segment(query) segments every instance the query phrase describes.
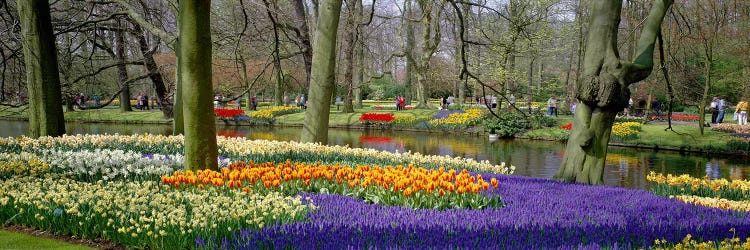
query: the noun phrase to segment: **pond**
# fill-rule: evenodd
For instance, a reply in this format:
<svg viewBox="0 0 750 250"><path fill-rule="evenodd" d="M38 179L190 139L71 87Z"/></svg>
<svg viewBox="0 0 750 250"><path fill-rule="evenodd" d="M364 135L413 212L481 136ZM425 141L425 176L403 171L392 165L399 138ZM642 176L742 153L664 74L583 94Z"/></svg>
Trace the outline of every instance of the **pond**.
<svg viewBox="0 0 750 250"><path fill-rule="evenodd" d="M458 156L480 160L487 160L494 163L506 162L515 166L517 175L544 178L553 176L564 154L565 144L554 142L519 140L500 140L491 142L484 136L438 133L399 131L329 129L329 145L348 145L352 147L372 148L382 150L404 152L408 151L426 154ZM648 184L645 179L650 171L668 174L687 174L697 177L707 176L711 178L745 179L750 176L750 162L746 159L731 159L686 155L670 152L632 149L628 148L610 147L605 170L604 182L608 185L640 189L648 189ZM69 134L88 134L116 133L123 134L148 133L169 135L173 132L170 125L144 124L66 123ZM283 141L298 140L301 128L297 127L243 127L219 126L217 134L225 136L244 137L251 139L278 140ZM28 123L21 121L0 121L0 137L19 136L25 134L28 129Z"/></svg>

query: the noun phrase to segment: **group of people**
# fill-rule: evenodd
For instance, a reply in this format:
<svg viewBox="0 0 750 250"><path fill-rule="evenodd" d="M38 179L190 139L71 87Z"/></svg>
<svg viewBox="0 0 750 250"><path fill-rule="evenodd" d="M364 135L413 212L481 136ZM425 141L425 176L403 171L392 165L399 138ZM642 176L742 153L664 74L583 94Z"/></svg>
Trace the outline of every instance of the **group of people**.
<svg viewBox="0 0 750 250"><path fill-rule="evenodd" d="M396 106L396 110L404 110L406 105L406 101L405 97L401 96L396 96L395 102Z"/></svg>
<svg viewBox="0 0 750 250"><path fill-rule="evenodd" d="M214 98L214 102L215 108L220 108L224 107L227 103L231 101L231 99L227 100L226 96L225 96L221 94L216 94ZM254 95L250 97L250 107L249 105L250 110L257 110L258 102L257 104L257 99L255 95ZM242 109L242 96L238 97L236 97L235 102L234 104L236 109Z"/></svg>
<svg viewBox="0 0 750 250"><path fill-rule="evenodd" d="M139 110L150 110L149 99L149 98L147 94L139 93L137 97L136 98L136 108Z"/></svg>
<svg viewBox="0 0 750 250"><path fill-rule="evenodd" d="M448 109L449 106L454 103L455 100L453 96L449 96L447 97L443 97L442 100L442 109Z"/></svg>
<svg viewBox="0 0 750 250"><path fill-rule="evenodd" d="M713 97L710 104L711 118L711 123L714 124L719 123L723 123L725 112L728 105L726 101L725 102L725 97L721 96L722 97ZM735 107L735 112L733 118L735 120L737 120L739 125L747 125L748 112L750 112L750 104L746 98L742 97Z"/></svg>

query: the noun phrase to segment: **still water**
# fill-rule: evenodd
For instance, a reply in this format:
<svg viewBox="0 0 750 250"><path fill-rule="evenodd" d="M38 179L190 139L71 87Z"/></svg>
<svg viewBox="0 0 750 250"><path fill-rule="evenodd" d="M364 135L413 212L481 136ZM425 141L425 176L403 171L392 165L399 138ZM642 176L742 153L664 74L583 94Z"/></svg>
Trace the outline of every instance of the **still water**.
<svg viewBox="0 0 750 250"><path fill-rule="evenodd" d="M518 140L502 140L491 142L484 136L401 131L355 130L329 129L329 145L348 145L352 147L372 148L382 150L404 152L408 151L439 155L458 156L497 163L503 162L516 166L516 175L544 178L549 178L555 173L564 153L564 144L553 142ZM642 189L648 189L648 184L645 179L649 172L676 174L687 174L697 177L744 179L750 177L750 162L746 159L730 159L685 155L669 152L610 147L605 170L604 182L608 185ZM132 134L136 133L171 134L171 127L167 125L135 125L80 123L66 123L69 134L98 134L107 133ZM298 140L301 128L295 127L248 127L218 126L218 135L282 141ZM19 121L0 121L0 137L19 136L27 132L27 122Z"/></svg>

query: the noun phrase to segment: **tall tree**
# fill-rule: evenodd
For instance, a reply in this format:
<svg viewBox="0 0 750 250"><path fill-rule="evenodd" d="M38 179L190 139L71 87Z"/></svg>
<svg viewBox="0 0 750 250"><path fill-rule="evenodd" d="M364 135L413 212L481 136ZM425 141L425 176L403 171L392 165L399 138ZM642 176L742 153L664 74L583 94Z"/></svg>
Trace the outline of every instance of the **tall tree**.
<svg viewBox="0 0 750 250"><path fill-rule="evenodd" d="M217 146L215 120L213 108L212 59L212 48L210 24L210 0L182 0L179 4L180 9L178 21L180 38L179 39L179 64L180 72L178 76L183 83L182 94L182 104L184 120L184 131L185 135L184 144L186 169L218 169L217 158Z"/></svg>
<svg viewBox="0 0 750 250"><path fill-rule="evenodd" d="M33 137L48 136L59 136L64 134L65 130L59 74L57 62L57 52L51 19L50 9L48 0L17 0L17 5L21 27L23 48L30 108L29 113L29 136Z"/></svg>
<svg viewBox="0 0 750 250"><path fill-rule="evenodd" d="M342 0L321 0L319 8L319 14L314 38L313 49L311 85L309 96L309 106L306 112L301 137L301 141L306 142L317 142L326 144L328 137L328 126L330 110L330 102L334 86L335 78L334 71L336 64L336 50L337 30L339 22Z"/></svg>
<svg viewBox="0 0 750 250"><path fill-rule="evenodd" d="M360 20L359 19L362 7L361 0L348 0L346 4L347 9L346 16L346 20L345 29L346 27L345 42L342 44L343 48L343 52L346 63L344 70L344 106L342 112L345 113L354 113L353 102L354 89L357 87L355 83L356 79L355 71L357 66L356 63L357 44L359 43L359 30L358 28Z"/></svg>
<svg viewBox="0 0 750 250"><path fill-rule="evenodd" d="M584 71L583 80L577 87L576 97L579 103L575 113L571 135L566 147L566 152L560 167L554 177L556 179L584 183L603 184L603 171L611 130L616 114L628 105L630 95L629 86L649 76L654 64L653 55L655 42L665 15L673 0L655 0L641 32L635 59L630 63L620 58L617 46L617 37L622 5L622 0L592 1L593 15L589 26L584 59Z"/></svg>
<svg viewBox="0 0 750 250"><path fill-rule="evenodd" d="M443 10L443 1L423 0L416 0L419 6L422 11L422 15L420 20L422 27L421 51L415 67L417 79L416 86L416 99L417 103L415 108L420 108L431 109L435 107L429 102L430 94L426 86L428 80L427 76L431 60L438 48L441 38L441 32L440 21Z"/></svg>
<svg viewBox="0 0 750 250"><path fill-rule="evenodd" d="M120 29L115 32L116 42L116 56L118 65L117 70L118 81L120 85L121 90L120 95L120 112L128 112L132 110L130 103L130 90L129 85L127 82L128 78L128 74L126 61L127 59L125 37L125 29L122 25Z"/></svg>

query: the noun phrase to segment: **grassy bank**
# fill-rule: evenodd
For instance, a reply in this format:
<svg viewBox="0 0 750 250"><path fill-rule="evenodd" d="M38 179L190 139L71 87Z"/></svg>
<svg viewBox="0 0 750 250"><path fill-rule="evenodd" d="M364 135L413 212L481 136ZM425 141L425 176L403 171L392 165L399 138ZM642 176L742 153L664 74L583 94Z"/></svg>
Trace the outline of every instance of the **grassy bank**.
<svg viewBox="0 0 750 250"><path fill-rule="evenodd" d="M104 108L106 109L84 110L79 110L71 112L65 112L64 114L66 121L95 122L135 123L169 123L172 119L165 119L161 111L159 110L149 110L145 111L135 110L131 112L121 112L117 109ZM27 108L13 108L5 107L0 109L0 118L11 119L28 119Z"/></svg>
<svg viewBox="0 0 750 250"><path fill-rule="evenodd" d="M643 124L642 130L636 139L620 142L613 142L614 145L623 146L630 146L691 151L734 151L727 146L729 139L728 133L716 131L707 126L704 135L700 135L697 125L682 123L678 125L673 125L674 131L665 131L667 124ZM100 109L69 112L64 114L67 121L127 123L168 123L171 121L163 118L160 110L145 111L121 112L116 109ZM333 127L360 126L359 117L365 113L388 113L412 115L416 117L430 117L436 114L438 110L406 110L398 111L391 109L392 103L388 101L365 101L362 108L357 110L353 113L342 113L343 106L332 105L329 121L329 125ZM558 140L567 140L567 134L554 127L532 131L519 135L519 137L529 139ZM301 126L304 120L305 112L284 115L276 117L276 124L287 126ZM27 118L25 109L4 107L0 109L0 118L11 119L23 119ZM572 121L571 116L561 116L556 119L559 125L564 125ZM376 105L385 108L380 110L375 109ZM260 111L269 107L259 107Z"/></svg>
<svg viewBox="0 0 750 250"><path fill-rule="evenodd" d="M84 246L75 245L61 241L19 233L4 230L0 230L0 249L49 249L72 250L88 250L92 248Z"/></svg>

